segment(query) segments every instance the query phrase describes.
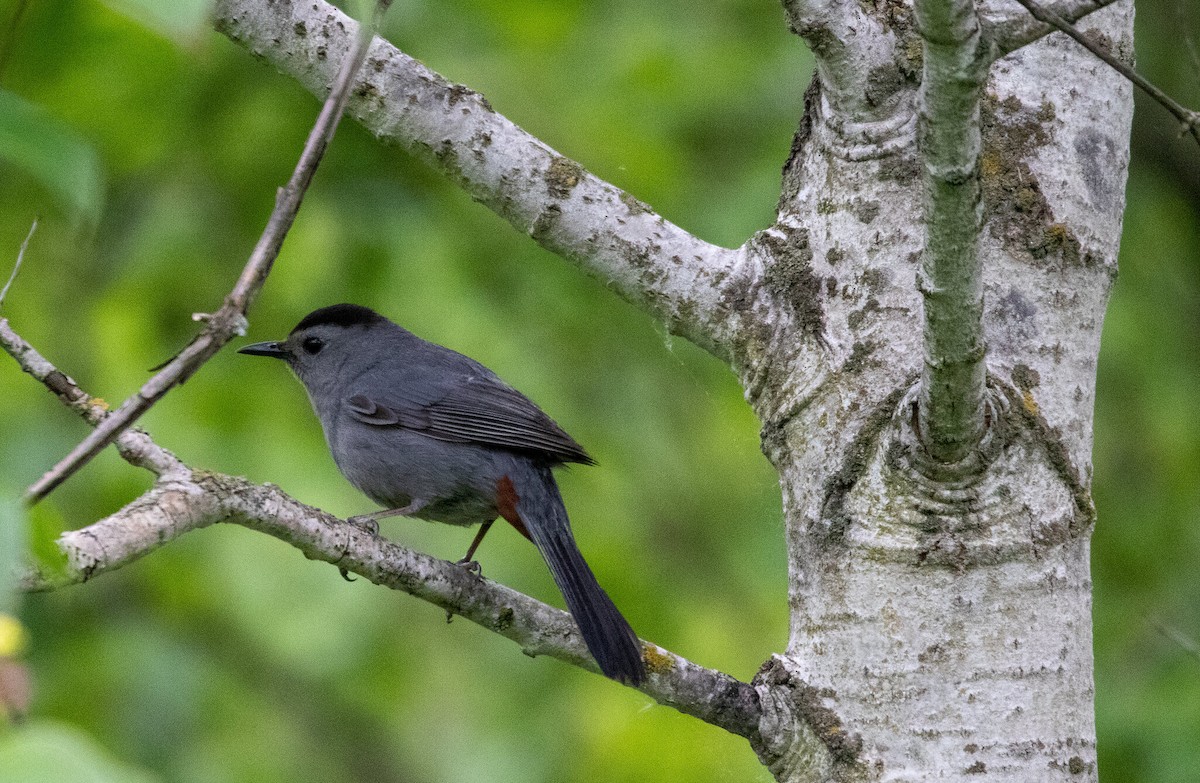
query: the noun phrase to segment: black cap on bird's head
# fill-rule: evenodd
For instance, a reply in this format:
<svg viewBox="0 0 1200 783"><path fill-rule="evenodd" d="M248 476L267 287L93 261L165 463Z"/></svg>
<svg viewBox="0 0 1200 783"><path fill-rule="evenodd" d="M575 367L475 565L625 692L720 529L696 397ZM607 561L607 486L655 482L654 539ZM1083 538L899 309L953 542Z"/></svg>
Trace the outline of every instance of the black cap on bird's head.
<svg viewBox="0 0 1200 783"><path fill-rule="evenodd" d="M293 329L290 334L294 334L305 329L320 325L333 325L345 327L360 326L368 326L384 322L388 319L371 309L357 304L342 303L321 308L312 312L303 318Z"/></svg>

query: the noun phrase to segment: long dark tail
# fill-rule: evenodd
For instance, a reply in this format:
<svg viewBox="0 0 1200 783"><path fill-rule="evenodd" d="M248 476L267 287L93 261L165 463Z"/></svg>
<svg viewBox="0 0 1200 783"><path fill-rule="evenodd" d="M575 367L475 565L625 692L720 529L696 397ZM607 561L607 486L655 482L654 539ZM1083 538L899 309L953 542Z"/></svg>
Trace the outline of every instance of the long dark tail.
<svg viewBox="0 0 1200 783"><path fill-rule="evenodd" d="M545 560L570 612L576 620L585 643L605 675L621 682L637 685L644 681L646 674L638 637L599 584L578 548L570 528L566 510L550 468L525 462L526 469L516 471L514 486L500 489L502 514L513 509ZM511 504L503 503L504 489L512 490Z"/></svg>

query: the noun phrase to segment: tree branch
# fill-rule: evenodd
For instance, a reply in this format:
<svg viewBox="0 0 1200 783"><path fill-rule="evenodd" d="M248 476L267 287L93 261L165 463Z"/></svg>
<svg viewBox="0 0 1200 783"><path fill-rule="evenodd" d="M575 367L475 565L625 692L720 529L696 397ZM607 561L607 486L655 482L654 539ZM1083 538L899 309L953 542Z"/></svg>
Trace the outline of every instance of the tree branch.
<svg viewBox="0 0 1200 783"><path fill-rule="evenodd" d="M1055 27L1046 21L1018 13L1018 15L991 16L981 19L982 32L992 60L998 59L1018 49L1031 44L1055 31ZM1044 4L1043 8L1071 24L1094 12L1113 4L1119 0L1058 0Z"/></svg>
<svg viewBox="0 0 1200 783"><path fill-rule="evenodd" d="M324 561L358 574L379 585L409 593L518 643L528 656L547 655L598 673L569 613L478 576L457 565L404 547L297 501L273 485L256 485L240 478L198 471L189 479L162 481L134 502L88 527L63 534L57 543L67 557L67 570L61 575L31 574L22 583L27 591L43 591L84 582L135 561L187 533L220 522L230 522L273 536L297 548L309 559ZM655 645L642 642L649 676L641 689L657 701L753 740L757 735L758 701L753 687L717 671L707 669Z"/></svg>
<svg viewBox="0 0 1200 783"><path fill-rule="evenodd" d="M127 430L115 442L125 459L160 475L154 487L119 511L84 528L64 533L57 542L67 561L64 571L53 573L31 572L21 580L25 591L46 591L81 582L131 563L187 533L220 522L231 522L273 536L297 548L309 559L325 561L361 575L374 583L411 594L516 642L531 656L547 655L598 673L569 613L480 577L457 565L404 547L293 499L274 485L257 485L240 478L200 471L194 472L140 430ZM761 712L756 688L715 670L704 668L658 646L642 642L649 678L639 689L661 703L759 743L758 723ZM44 358L0 319L0 345L28 372L94 425L102 425L111 414Z"/></svg>
<svg viewBox="0 0 1200 783"><path fill-rule="evenodd" d="M981 147L980 100L988 66L980 64L980 31L974 0L917 0L914 8L919 29L925 41L924 74L918 101L918 140L924 160L926 239L918 281L924 304L924 357L919 404L919 434L927 450L938 463L959 463L978 444L984 431L985 355L982 266L977 244L982 221L979 159Z"/></svg>
<svg viewBox="0 0 1200 783"><path fill-rule="evenodd" d="M744 253L706 243L654 213L648 205L595 176L499 114L480 94L447 80L386 42L379 42L371 53L347 111L383 141L398 145L450 177L473 197L549 250L569 259L662 322L673 332L728 360L732 337L721 294L741 275ZM320 91L335 57L346 48L354 23L336 8L321 0L300 3L259 0L218 0L214 10L215 28L243 47L263 57L314 93Z"/></svg>
<svg viewBox="0 0 1200 783"><path fill-rule="evenodd" d="M352 52L347 54L289 181L278 193L274 210L235 286L217 313L193 316L207 325L198 336L114 412L103 419L90 434L28 490L25 499L30 504L38 502L117 438L171 389L183 383L232 338L245 334L247 311L263 285L298 211L305 192L334 133L344 109L353 75L361 66L371 42L373 25L363 29ZM391 1L376 0L376 22Z"/></svg>

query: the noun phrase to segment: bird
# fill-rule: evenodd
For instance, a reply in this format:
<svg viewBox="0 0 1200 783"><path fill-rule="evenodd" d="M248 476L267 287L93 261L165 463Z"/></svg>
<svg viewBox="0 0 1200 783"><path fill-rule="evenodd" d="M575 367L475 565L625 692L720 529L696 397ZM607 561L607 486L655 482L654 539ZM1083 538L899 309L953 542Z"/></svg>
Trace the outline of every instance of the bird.
<svg viewBox="0 0 1200 783"><path fill-rule="evenodd" d="M473 565L474 553L495 520L501 517L536 545L603 675L635 687L645 681L646 671L639 638L597 580L578 547L552 469L569 463L595 464L589 454L542 409L479 362L453 350L421 338L368 307L345 303L322 307L303 317L285 340L254 343L238 349L241 354L282 359L304 385L336 465L350 483L384 509L350 520L361 523L399 515L463 526L482 525L461 564Z"/></svg>

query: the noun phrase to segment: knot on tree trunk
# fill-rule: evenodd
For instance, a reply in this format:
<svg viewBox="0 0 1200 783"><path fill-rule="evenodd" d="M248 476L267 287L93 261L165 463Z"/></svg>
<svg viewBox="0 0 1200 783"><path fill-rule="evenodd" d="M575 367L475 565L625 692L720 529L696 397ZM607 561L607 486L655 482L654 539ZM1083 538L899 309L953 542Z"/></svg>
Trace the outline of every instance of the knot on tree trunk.
<svg viewBox="0 0 1200 783"><path fill-rule="evenodd" d="M1037 557L1040 552L1073 539L1089 528L1095 516L1089 494L1057 430L1049 426L1031 399L994 375L988 380L990 420L985 438L965 464L939 465L925 452L916 429L916 391L897 392L885 399L848 451L843 468L827 480L819 530L826 545L869 549L875 557L919 566L942 565L961 571L977 566Z"/></svg>

